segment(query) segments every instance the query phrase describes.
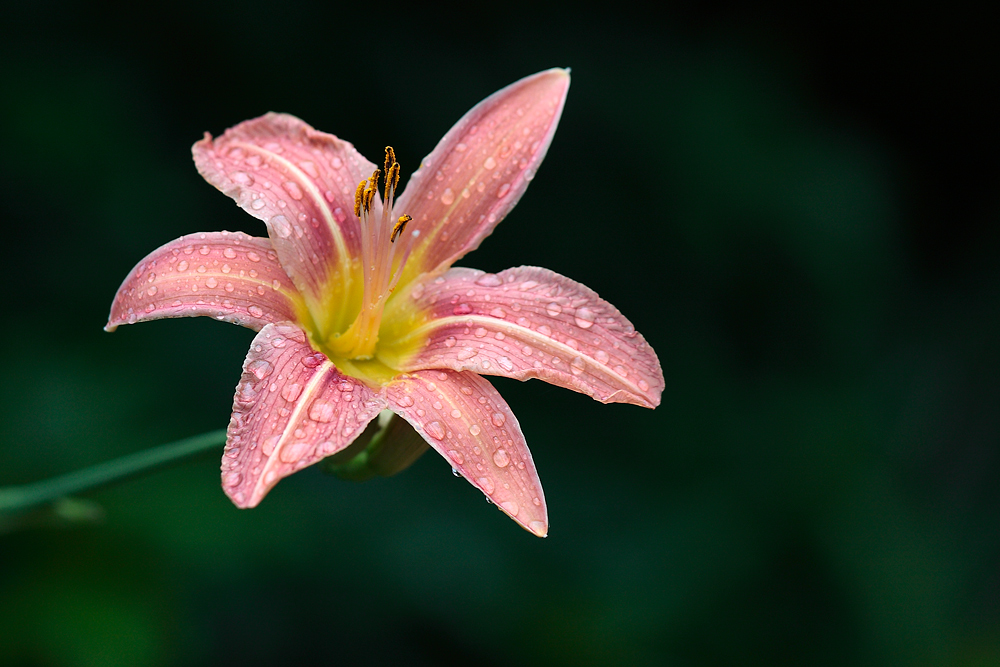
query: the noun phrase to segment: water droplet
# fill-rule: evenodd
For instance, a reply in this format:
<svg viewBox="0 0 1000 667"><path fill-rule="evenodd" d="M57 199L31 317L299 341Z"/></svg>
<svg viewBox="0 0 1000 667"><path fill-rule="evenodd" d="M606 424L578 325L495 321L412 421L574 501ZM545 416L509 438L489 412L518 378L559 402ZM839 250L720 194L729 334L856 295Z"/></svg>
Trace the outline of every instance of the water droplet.
<svg viewBox="0 0 1000 667"><path fill-rule="evenodd" d="M498 428L503 426L505 422L505 415L496 411L491 417L492 423Z"/></svg>
<svg viewBox="0 0 1000 667"><path fill-rule="evenodd" d="M435 401L432 405L432 407L436 410L442 410L443 408L443 404L439 401Z"/></svg>
<svg viewBox="0 0 1000 667"><path fill-rule="evenodd" d="M519 510L519 506L516 502L511 500L512 501L506 501L500 504L500 507L505 511L512 517L517 516Z"/></svg>
<svg viewBox="0 0 1000 667"><path fill-rule="evenodd" d="M465 152L467 149L467 145L464 143L460 143L456 145L455 150L458 152Z"/></svg>
<svg viewBox="0 0 1000 667"><path fill-rule="evenodd" d="M247 365L247 370L260 380L268 376L273 370L273 366L268 361L260 359L252 362Z"/></svg>
<svg viewBox="0 0 1000 667"><path fill-rule="evenodd" d="M326 357L321 353L315 353L313 354L307 355L301 360L301 364L309 368L314 368L322 364Z"/></svg>
<svg viewBox="0 0 1000 667"><path fill-rule="evenodd" d="M607 364L610 358L608 354L603 350L598 350L595 355L595 357L599 362L603 364Z"/></svg>
<svg viewBox="0 0 1000 667"><path fill-rule="evenodd" d="M253 176L242 171L236 171L231 174L231 179L236 183L245 186L249 186L253 184L254 180Z"/></svg>
<svg viewBox="0 0 1000 667"><path fill-rule="evenodd" d="M586 370L586 366L584 361L579 355L572 360L571 365L571 370L574 375L580 375Z"/></svg>
<svg viewBox="0 0 1000 667"><path fill-rule="evenodd" d="M649 384L645 381L640 379L637 383L638 388L642 391L644 392L649 390Z"/></svg>
<svg viewBox="0 0 1000 667"><path fill-rule="evenodd" d="M488 170L494 169L497 165L496 160L491 156L484 161L483 167Z"/></svg>
<svg viewBox="0 0 1000 667"><path fill-rule="evenodd" d="M293 229L291 224L285 216L281 215L277 215L270 219L269 224L279 238L288 238L292 233Z"/></svg>
<svg viewBox="0 0 1000 667"><path fill-rule="evenodd" d="M309 418L317 422L326 423L332 422L336 415L336 409L334 405L324 400L315 400L309 408Z"/></svg>
<svg viewBox="0 0 1000 667"><path fill-rule="evenodd" d="M628 373L627 369L621 365L616 365L613 370L622 377L627 377Z"/></svg>
<svg viewBox="0 0 1000 667"><path fill-rule="evenodd" d="M499 307L495 307L490 311L490 315L496 318L502 319L506 317L506 312Z"/></svg>
<svg viewBox="0 0 1000 667"><path fill-rule="evenodd" d="M451 412L451 416L456 419L460 419L462 416L462 412L457 409L453 409Z"/></svg>
<svg viewBox="0 0 1000 667"><path fill-rule="evenodd" d="M460 465L464 464L464 458L461 452L454 450L449 450L448 454L452 461L457 464Z"/></svg>
<svg viewBox="0 0 1000 667"><path fill-rule="evenodd" d="M260 210L267 204L263 198L256 198L251 202L250 207L254 210Z"/></svg>
<svg viewBox="0 0 1000 667"><path fill-rule="evenodd" d="M289 181L282 184L283 189L295 200L301 200L303 196L302 190L296 182Z"/></svg>
<svg viewBox="0 0 1000 667"><path fill-rule="evenodd" d="M469 429L470 433L474 436L478 436L481 432L481 428L480 426L476 424L472 424Z"/></svg>
<svg viewBox="0 0 1000 667"><path fill-rule="evenodd" d="M475 355L475 351L470 347L466 347L459 350L456 354L456 358L459 360L466 360L471 358Z"/></svg>
<svg viewBox="0 0 1000 667"><path fill-rule="evenodd" d="M444 341L444 345L449 348L454 347L456 344L456 338L452 336L450 336Z"/></svg>
<svg viewBox="0 0 1000 667"><path fill-rule="evenodd" d="M247 251L247 259L248 259L253 262L258 262L262 259L261 258L257 253L253 251L249 251L248 253Z"/></svg>
<svg viewBox="0 0 1000 667"><path fill-rule="evenodd" d="M545 336L551 336L552 332L551 328L546 325L542 325L538 327L537 332Z"/></svg>
<svg viewBox="0 0 1000 667"><path fill-rule="evenodd" d="M478 285L491 287L500 286L503 282L501 278L495 274L489 273L485 273L474 282Z"/></svg>
<svg viewBox="0 0 1000 667"><path fill-rule="evenodd" d="M281 395L286 401L293 402L299 397L302 391L302 386L296 383L291 383L283 386L281 391Z"/></svg>
<svg viewBox="0 0 1000 667"><path fill-rule="evenodd" d="M399 398L397 402L399 406L404 407L411 407L414 403L413 399L408 395L404 395Z"/></svg>
<svg viewBox="0 0 1000 667"><path fill-rule="evenodd" d="M462 475L456 468L452 467L451 470L453 476L456 477L462 477Z"/></svg>
<svg viewBox="0 0 1000 667"><path fill-rule="evenodd" d="M189 265L187 261L183 260L178 263L177 268L178 272L182 272L186 271L189 267Z"/></svg>
<svg viewBox="0 0 1000 667"><path fill-rule="evenodd" d="M474 335L478 338L486 337L487 331L486 329L482 327L479 327L475 330Z"/></svg>
<svg viewBox="0 0 1000 667"><path fill-rule="evenodd" d="M498 198L501 198L506 195L510 188L510 183L503 183L498 190L497 195Z"/></svg>
<svg viewBox="0 0 1000 667"><path fill-rule="evenodd" d="M277 444L281 436L273 435L264 440L262 444L261 451L264 456L269 457L272 455Z"/></svg>
<svg viewBox="0 0 1000 667"><path fill-rule="evenodd" d="M584 307L576 309L575 318L575 322L577 326L583 329L589 329L593 324L596 317L594 312L588 308Z"/></svg>
<svg viewBox="0 0 1000 667"><path fill-rule="evenodd" d="M256 305L248 306L248 311L251 316L258 318L262 317L264 313L262 309Z"/></svg>
<svg viewBox="0 0 1000 667"><path fill-rule="evenodd" d="M427 391L432 393L436 391L438 389L437 388L436 384L432 382L428 382L426 386Z"/></svg>
<svg viewBox="0 0 1000 667"><path fill-rule="evenodd" d="M217 279L214 277L209 277L206 281L206 285L209 289L213 289L217 287L218 283Z"/></svg>
<svg viewBox="0 0 1000 667"><path fill-rule="evenodd" d="M472 308L466 303L460 303L454 307L453 312L454 315L464 315L472 313Z"/></svg>
<svg viewBox="0 0 1000 667"><path fill-rule="evenodd" d="M514 366L512 362L509 358L505 356L501 356L496 362L506 371L511 371Z"/></svg>
<svg viewBox="0 0 1000 667"><path fill-rule="evenodd" d="M445 434L445 431L439 421L432 421L426 425L424 430L428 435L436 440L442 440Z"/></svg>
<svg viewBox="0 0 1000 667"><path fill-rule="evenodd" d="M236 257L236 251L230 247L226 247L223 252L223 254L226 258L233 259Z"/></svg>
<svg viewBox="0 0 1000 667"><path fill-rule="evenodd" d="M289 463L295 463L302 459L307 453L310 448L309 442L295 442L283 447L279 454L279 458L282 462Z"/></svg>
<svg viewBox="0 0 1000 667"><path fill-rule="evenodd" d="M440 198L441 203L447 206L451 205L455 201L455 196L451 188L446 188L441 195Z"/></svg>
<svg viewBox="0 0 1000 667"><path fill-rule="evenodd" d="M155 295L159 289L154 285L150 286L147 290L147 295L151 297Z"/></svg>
<svg viewBox="0 0 1000 667"><path fill-rule="evenodd" d="M493 460L495 464L499 467L503 468L509 465L510 461L510 457L504 449L497 449L493 455Z"/></svg>
<svg viewBox="0 0 1000 667"><path fill-rule="evenodd" d="M237 486L242 480L242 474L236 471L232 471L227 473L223 477L223 485L228 487Z"/></svg>
<svg viewBox="0 0 1000 667"><path fill-rule="evenodd" d="M492 494L495 488L493 480L487 477L481 477L476 480L478 485L488 494Z"/></svg>
<svg viewBox="0 0 1000 667"><path fill-rule="evenodd" d="M554 302L550 302L546 307L546 311L549 316L554 317L558 315L562 312L562 308L558 303Z"/></svg>

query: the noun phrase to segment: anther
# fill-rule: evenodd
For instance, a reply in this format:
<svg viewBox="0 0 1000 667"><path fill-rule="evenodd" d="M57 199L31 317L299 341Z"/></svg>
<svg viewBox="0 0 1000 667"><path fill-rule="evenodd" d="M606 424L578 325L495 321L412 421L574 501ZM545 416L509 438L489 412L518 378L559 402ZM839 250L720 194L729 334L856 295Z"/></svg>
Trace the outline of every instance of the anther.
<svg viewBox="0 0 1000 667"><path fill-rule="evenodd" d="M391 167L396 161L394 150L391 146L385 146L385 156L384 171L387 175ZM388 184L388 178L387 181Z"/></svg>
<svg viewBox="0 0 1000 667"><path fill-rule="evenodd" d="M398 220L394 227L390 236L390 242L394 242L397 238L404 230L408 222L412 220L412 217L408 215L403 215Z"/></svg>
<svg viewBox="0 0 1000 667"><path fill-rule="evenodd" d="M354 211L356 216L360 217L362 205L364 197L365 188L367 184L367 179L363 179L358 185L356 189Z"/></svg>
<svg viewBox="0 0 1000 667"><path fill-rule="evenodd" d="M400 171L399 163L393 162L386 172L386 190L387 194L390 190L394 191L398 185L400 177L399 175Z"/></svg>

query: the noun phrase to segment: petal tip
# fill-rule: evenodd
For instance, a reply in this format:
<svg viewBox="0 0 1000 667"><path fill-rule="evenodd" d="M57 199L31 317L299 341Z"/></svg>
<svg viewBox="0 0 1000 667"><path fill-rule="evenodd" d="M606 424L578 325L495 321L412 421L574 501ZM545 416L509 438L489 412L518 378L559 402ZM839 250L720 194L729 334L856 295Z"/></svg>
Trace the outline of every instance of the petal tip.
<svg viewBox="0 0 1000 667"><path fill-rule="evenodd" d="M527 527L530 532L539 537L543 538L547 537L548 531L548 526L546 522L535 520L537 521L531 521Z"/></svg>
<svg viewBox="0 0 1000 667"><path fill-rule="evenodd" d="M113 323L110 320L104 327L103 329L105 332L112 333L117 329L118 325Z"/></svg>

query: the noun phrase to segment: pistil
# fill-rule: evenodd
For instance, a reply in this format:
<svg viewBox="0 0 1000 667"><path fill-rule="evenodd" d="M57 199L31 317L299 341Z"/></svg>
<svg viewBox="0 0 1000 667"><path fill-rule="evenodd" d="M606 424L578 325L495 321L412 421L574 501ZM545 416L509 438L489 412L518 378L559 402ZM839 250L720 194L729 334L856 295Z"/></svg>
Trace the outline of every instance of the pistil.
<svg viewBox="0 0 1000 667"><path fill-rule="evenodd" d="M370 177L360 182L355 193L355 213L361 224L363 295L361 310L350 327L340 335L332 337L326 344L334 354L348 359L363 360L372 358L378 341L378 334L385 305L398 281L413 245L412 240L419 232L415 231L408 235L403 233L411 217L404 214L394 221L393 208L395 192L399 182L400 167L396 160L392 147L386 147L384 202L378 200L378 186L382 173L377 168Z"/></svg>

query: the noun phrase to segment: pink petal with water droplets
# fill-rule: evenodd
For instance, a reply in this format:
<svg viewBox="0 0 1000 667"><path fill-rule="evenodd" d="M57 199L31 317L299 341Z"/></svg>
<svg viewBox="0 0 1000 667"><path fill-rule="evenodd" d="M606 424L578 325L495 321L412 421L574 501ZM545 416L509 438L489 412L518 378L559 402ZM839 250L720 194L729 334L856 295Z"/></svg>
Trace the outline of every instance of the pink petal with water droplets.
<svg viewBox="0 0 1000 667"><path fill-rule="evenodd" d="M339 372L325 356L311 349L302 330L289 323L265 326L254 339L243 367L243 374L236 391L226 447L222 460L222 480L224 491L239 508L255 507L280 479L347 447L386 406L386 400L362 383Z"/></svg>
<svg viewBox="0 0 1000 667"><path fill-rule="evenodd" d="M522 79L500 90L473 107L443 138L411 178L394 208L413 217L410 228L421 232L403 278L403 285L422 271L442 271L459 258L477 247L519 200L542 161L558 124L570 82L568 70L550 69Z"/></svg>
<svg viewBox="0 0 1000 667"><path fill-rule="evenodd" d="M162 246L142 260L129 274L119 289L113 302L106 330L113 331L118 325L163 318L194 316L208 316L259 330L269 323L296 319L296 309L301 307L301 296L278 262L274 249L268 239L254 238L242 233L213 232L185 236Z"/></svg>
<svg viewBox="0 0 1000 667"><path fill-rule="evenodd" d="M488 381L472 373L436 370L432 371L419 371L395 381L385 389L390 408L409 422L431 446L471 483L482 491L502 510L527 530L544 538L548 529L547 511L540 483L523 435L516 419L505 401Z"/></svg>
<svg viewBox="0 0 1000 667"><path fill-rule="evenodd" d="M406 294L399 295L427 314L429 321L408 334L416 341L427 336L427 342L412 358L387 358L383 361L403 371L442 367L524 380L536 378L584 393L602 402L626 402L652 408L659 404L664 384L662 370L653 349L618 310L587 287L546 269L533 267L517 267L495 274L457 267L438 278L427 278L411 285ZM399 348L405 348L405 338Z"/></svg>
<svg viewBox="0 0 1000 667"><path fill-rule="evenodd" d="M341 281L350 281L350 258L360 253L359 223L354 213L354 192L359 181L370 176L376 166L363 158L352 145L332 135L317 131L299 119L287 114L269 113L261 117L241 123L214 140L208 134L193 146L192 152L199 172L213 185L232 198L249 213L265 222L282 264L304 295L311 300L317 297L336 268Z"/></svg>

